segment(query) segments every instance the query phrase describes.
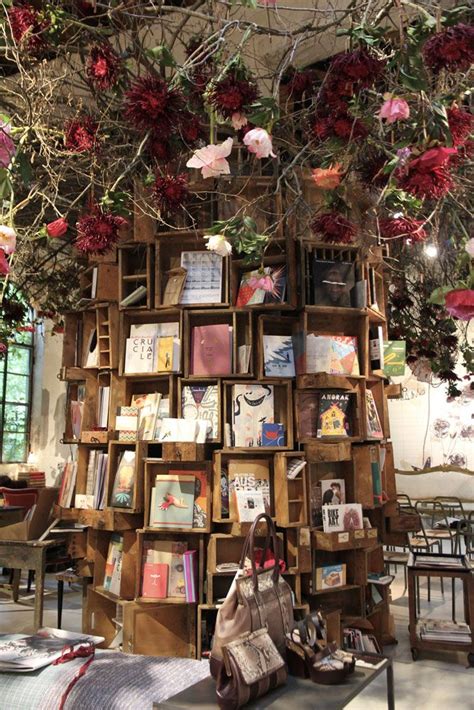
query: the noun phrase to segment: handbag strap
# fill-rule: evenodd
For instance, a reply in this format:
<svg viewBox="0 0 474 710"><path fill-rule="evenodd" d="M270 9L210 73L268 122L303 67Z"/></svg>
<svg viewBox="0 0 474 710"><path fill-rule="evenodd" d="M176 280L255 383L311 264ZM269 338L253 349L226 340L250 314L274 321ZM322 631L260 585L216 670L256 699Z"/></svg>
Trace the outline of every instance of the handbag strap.
<svg viewBox="0 0 474 710"><path fill-rule="evenodd" d="M255 559L255 536L256 530L260 522L265 521L267 525L267 533L264 551L260 565L260 569L263 569L265 552L268 547L269 538L272 542L274 561L272 579L275 586L278 583L279 575L278 542L275 525L269 514L262 513L255 518L252 524L243 547L243 551L240 563L240 569L244 569L245 559L248 550L248 555L250 559L252 571L252 576L254 591L258 591L258 586L257 567ZM266 569L272 569L271 567Z"/></svg>

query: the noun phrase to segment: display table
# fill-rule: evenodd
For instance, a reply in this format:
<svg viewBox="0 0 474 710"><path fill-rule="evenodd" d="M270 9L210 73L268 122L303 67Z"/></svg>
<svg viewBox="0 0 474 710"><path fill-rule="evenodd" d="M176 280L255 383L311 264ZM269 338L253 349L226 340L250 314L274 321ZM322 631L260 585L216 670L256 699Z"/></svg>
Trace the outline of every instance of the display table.
<svg viewBox="0 0 474 710"><path fill-rule="evenodd" d="M279 688L262 698L245 706L256 710L270 708L274 710L296 710L318 708L325 710L339 710L343 708L357 696L376 678L385 671L387 675L387 704L388 710L395 710L392 660L385 657L382 664L379 668L370 669L356 667L354 673L347 677L343 684L330 686L313 683L309 680L305 680L289 676L287 684ZM200 710L215 710L217 706L215 686L215 681L209 677L191 686L184 691L170 698L166 702L153 704L153 710L183 710L194 707Z"/></svg>

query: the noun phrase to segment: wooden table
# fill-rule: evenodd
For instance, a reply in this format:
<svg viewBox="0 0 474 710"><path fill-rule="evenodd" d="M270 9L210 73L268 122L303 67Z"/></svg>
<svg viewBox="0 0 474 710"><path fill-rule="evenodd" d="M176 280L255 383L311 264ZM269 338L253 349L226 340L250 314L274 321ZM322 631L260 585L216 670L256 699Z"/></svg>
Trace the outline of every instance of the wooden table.
<svg viewBox="0 0 474 710"><path fill-rule="evenodd" d="M392 660L388 658L383 658L383 664L377 668L370 669L357 667L340 685L324 685L290 676L286 685L276 689L267 695L247 705L248 709L261 710L268 708L275 710L299 710L306 709L341 710L358 695L377 677L385 671L387 675L387 704L388 710L394 710L394 688ZM209 677L192 686L164 702L153 704L153 710L186 710L193 707L203 710L215 710L217 706L215 686L215 681Z"/></svg>
<svg viewBox="0 0 474 710"><path fill-rule="evenodd" d="M0 527L2 527L20 522L24 519L25 509L20 506L0 506Z"/></svg>
<svg viewBox="0 0 474 710"><path fill-rule="evenodd" d="M18 601L20 574L21 570L34 570L35 574L34 628L36 630L42 626L43 612L43 602L46 555L48 549L58 544L58 540L31 541L0 540L0 566L4 566L14 570L14 575L12 589L14 602Z"/></svg>

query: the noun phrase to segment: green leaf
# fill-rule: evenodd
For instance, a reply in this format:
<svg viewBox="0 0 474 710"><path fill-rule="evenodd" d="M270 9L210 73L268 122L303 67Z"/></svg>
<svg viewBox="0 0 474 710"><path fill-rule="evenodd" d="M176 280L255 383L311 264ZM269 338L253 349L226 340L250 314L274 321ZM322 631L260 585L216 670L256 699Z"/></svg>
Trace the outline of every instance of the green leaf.
<svg viewBox="0 0 474 710"><path fill-rule="evenodd" d="M12 191L12 187L11 182L10 175L7 169L1 167L0 172L0 200L8 198Z"/></svg>
<svg viewBox="0 0 474 710"><path fill-rule="evenodd" d="M16 166L17 166L22 180L24 185L27 186L30 184L32 177L32 169L30 161L28 157L23 153L19 153L16 157Z"/></svg>
<svg viewBox="0 0 474 710"><path fill-rule="evenodd" d="M172 67L176 67L176 62L168 48L164 45L159 45L151 49L146 50L146 54L151 58L160 62L164 66Z"/></svg>
<svg viewBox="0 0 474 710"><path fill-rule="evenodd" d="M438 305L445 305L445 300L446 294L453 290L453 286L442 286L435 289L431 294L428 300L430 303Z"/></svg>
<svg viewBox="0 0 474 710"><path fill-rule="evenodd" d="M416 77L411 75L402 67L400 69L400 80L403 85L412 90L417 91L425 91L428 89L427 84L424 78L420 75Z"/></svg>

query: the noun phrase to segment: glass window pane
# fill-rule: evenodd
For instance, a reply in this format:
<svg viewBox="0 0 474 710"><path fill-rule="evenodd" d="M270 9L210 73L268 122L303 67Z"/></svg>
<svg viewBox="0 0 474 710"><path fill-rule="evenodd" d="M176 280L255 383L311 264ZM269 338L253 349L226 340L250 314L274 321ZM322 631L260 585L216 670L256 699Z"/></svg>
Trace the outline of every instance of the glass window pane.
<svg viewBox="0 0 474 710"><path fill-rule="evenodd" d="M3 437L2 458L2 462L20 462L26 460L27 438L27 433L7 433L5 432Z"/></svg>
<svg viewBox="0 0 474 710"><path fill-rule="evenodd" d="M7 380L5 399L10 402L19 402L28 403L29 391L30 380L29 376L23 375L18 375L7 373ZM1 385L0 383L0 399L1 397ZM3 384L3 379L1 381Z"/></svg>
<svg viewBox="0 0 474 710"><path fill-rule="evenodd" d="M32 343L33 333L29 331L21 331L16 334L15 338L15 342L27 345L31 345Z"/></svg>
<svg viewBox="0 0 474 710"><path fill-rule="evenodd" d="M4 393L3 391L4 389L4 376L3 372L0 371L0 403L2 402ZM1 405L0 407L0 415L1 413ZM1 427L1 423L0 421L0 425Z"/></svg>
<svg viewBox="0 0 474 710"><path fill-rule="evenodd" d="M10 346L8 352L7 371L12 373L25 374L29 374L30 366L30 349L19 346Z"/></svg>
<svg viewBox="0 0 474 710"><path fill-rule="evenodd" d="M5 404L4 417L4 432L23 432L27 431L28 413L28 407L24 405Z"/></svg>

